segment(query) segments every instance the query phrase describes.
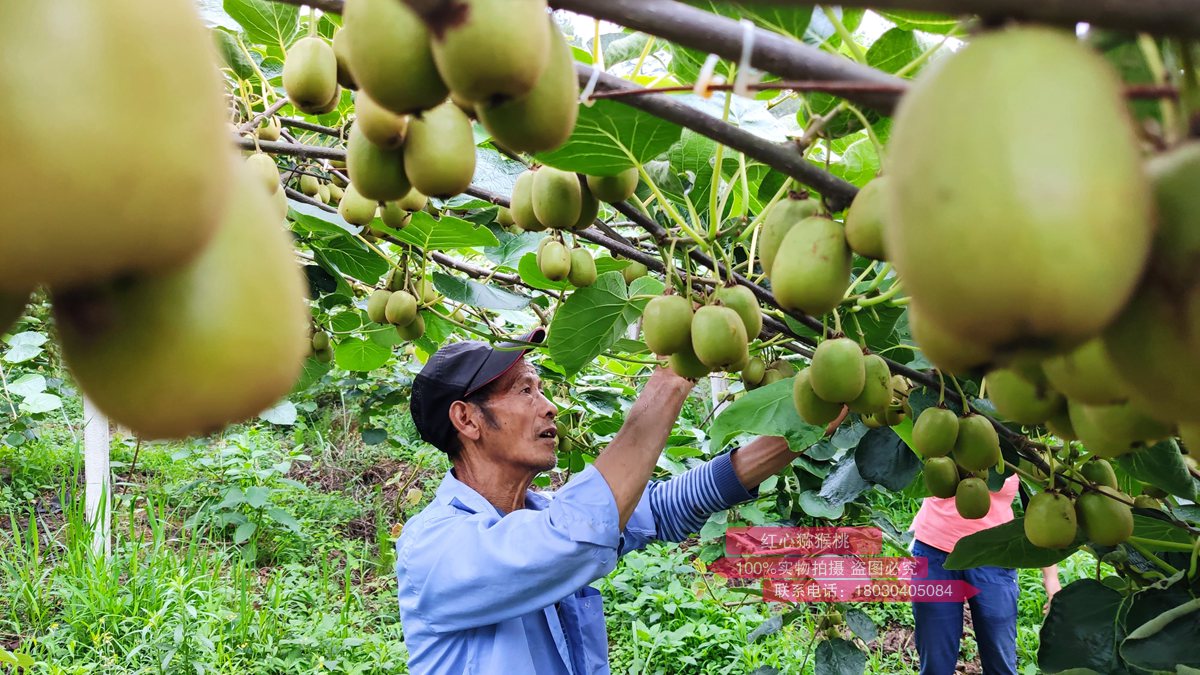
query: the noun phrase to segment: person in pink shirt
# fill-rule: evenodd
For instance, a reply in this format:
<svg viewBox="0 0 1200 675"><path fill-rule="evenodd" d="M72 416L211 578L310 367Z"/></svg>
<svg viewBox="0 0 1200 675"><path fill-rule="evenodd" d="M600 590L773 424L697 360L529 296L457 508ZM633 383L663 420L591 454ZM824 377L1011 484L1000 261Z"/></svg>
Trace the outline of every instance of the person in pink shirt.
<svg viewBox="0 0 1200 675"><path fill-rule="evenodd" d="M968 600L984 675L1016 675L1017 573L1015 569L987 566L963 570L945 570L944 562L960 538L1013 520L1012 502L1019 489L1019 478L1014 474L1007 479L1000 490L992 493L990 510L984 518L971 520L962 518L957 511L954 498L926 497L913 522L913 555L928 559L928 580L962 580L979 589L979 593ZM915 637L922 675L949 675L955 673L963 630L963 602L914 602ZM1049 599L1059 590L1057 567L1043 568L1043 581Z"/></svg>

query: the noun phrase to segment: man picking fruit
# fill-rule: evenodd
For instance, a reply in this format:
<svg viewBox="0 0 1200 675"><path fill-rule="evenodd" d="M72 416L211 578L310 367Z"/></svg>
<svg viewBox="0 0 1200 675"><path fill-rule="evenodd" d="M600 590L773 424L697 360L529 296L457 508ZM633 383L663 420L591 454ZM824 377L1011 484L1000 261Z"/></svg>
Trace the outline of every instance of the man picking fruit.
<svg viewBox="0 0 1200 675"><path fill-rule="evenodd" d="M693 383L665 368L656 369L630 410L620 431L592 464L550 496L529 491L534 476L557 466L556 407L544 394L536 370L524 358L527 347L467 341L447 345L431 356L412 386L411 413L421 437L448 454L453 465L429 506L407 523L397 544L398 597L412 674L608 674L608 644L600 594L587 584L612 572L619 556L643 547L652 539L678 541L699 529L711 514L754 497L757 485L789 464L794 457L783 438L764 437L666 481L649 480ZM545 331L537 329L521 342L541 343Z"/></svg>

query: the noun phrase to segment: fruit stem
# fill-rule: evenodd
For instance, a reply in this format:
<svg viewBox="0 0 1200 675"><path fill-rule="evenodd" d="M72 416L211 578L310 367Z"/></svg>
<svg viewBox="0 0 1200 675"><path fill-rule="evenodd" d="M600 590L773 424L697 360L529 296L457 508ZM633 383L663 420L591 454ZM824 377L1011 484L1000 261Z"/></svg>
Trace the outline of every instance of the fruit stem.
<svg viewBox="0 0 1200 675"><path fill-rule="evenodd" d="M939 396L937 404L940 407L944 406L945 392L945 379L944 375L940 369L935 370L939 380Z"/></svg>
<svg viewBox="0 0 1200 675"><path fill-rule="evenodd" d="M629 79L636 81L646 59L651 52L651 50L656 41L656 36L649 35L646 43L636 63L632 74Z"/></svg>
<svg viewBox="0 0 1200 675"><path fill-rule="evenodd" d="M828 20L847 47L850 51L855 61L861 64L867 63L865 54L862 49L854 40L851 34L834 11L828 7L822 5L822 10Z"/></svg>
<svg viewBox="0 0 1200 675"><path fill-rule="evenodd" d="M717 143L714 154L714 168L709 191L709 239L715 240L717 231L719 227L723 210L723 202L719 207L718 200L722 179L723 169L723 154L726 146ZM732 98L729 93L725 93L722 117L723 122L728 123Z"/></svg>
<svg viewBox="0 0 1200 675"><path fill-rule="evenodd" d="M1156 85L1167 85L1167 71L1157 44L1152 36L1143 33L1138 35L1137 42L1139 48ZM1168 144L1178 136L1182 124L1177 103L1169 98L1163 97L1159 102L1160 109L1163 120L1163 127L1167 135Z"/></svg>
<svg viewBox="0 0 1200 675"><path fill-rule="evenodd" d="M952 374L950 378L954 386L957 391L963 406L964 413L969 414L974 412L969 403L968 398L965 394L958 380Z"/></svg>
<svg viewBox="0 0 1200 675"><path fill-rule="evenodd" d="M856 301L856 304L862 307L868 307L886 302L898 294L902 287L902 280L897 279L887 290L874 297L863 299L861 298Z"/></svg>
<svg viewBox="0 0 1200 675"><path fill-rule="evenodd" d="M1017 466L1010 463L1005 460L1002 464L1018 475L1021 476L1034 483L1040 483L1040 479L1025 471Z"/></svg>
<svg viewBox="0 0 1200 675"><path fill-rule="evenodd" d="M834 321L834 334L840 334L843 332L841 322L840 315L836 308L831 311Z"/></svg>
<svg viewBox="0 0 1200 675"><path fill-rule="evenodd" d="M1131 536L1127 541L1133 544L1139 544L1143 546L1152 546L1162 550L1193 553L1197 548L1196 544L1200 544L1200 538L1193 544L1189 544L1135 536ZM1195 557L1193 557L1193 566L1195 563Z"/></svg>
<svg viewBox="0 0 1200 675"><path fill-rule="evenodd" d="M1189 567L1188 578L1191 579L1196 577L1198 556L1200 558L1200 538L1197 538L1193 545Z"/></svg>
<svg viewBox="0 0 1200 675"><path fill-rule="evenodd" d="M1153 553L1141 543L1141 538L1135 537L1130 537L1126 542L1141 554L1148 560L1154 563L1170 576L1178 575L1180 571L1164 561ZM1146 540L1154 543L1155 546L1161 543L1165 544L1170 542L1158 542L1155 540Z"/></svg>
<svg viewBox="0 0 1200 675"><path fill-rule="evenodd" d="M318 33L317 29L318 21L314 8L310 7L308 16L309 26L308 37L317 37Z"/></svg>
<svg viewBox="0 0 1200 675"><path fill-rule="evenodd" d="M847 105L845 108L858 118L873 146L880 163L882 165L884 157L884 147L875 133L872 126L863 113L854 105Z"/></svg>
<svg viewBox="0 0 1200 675"><path fill-rule="evenodd" d="M872 281L872 283L862 292L867 293L875 290L885 279L891 271L891 263L885 261Z"/></svg>
<svg viewBox="0 0 1200 675"><path fill-rule="evenodd" d="M872 271L875 265L874 261L869 261L867 266L859 276L854 279L847 289L842 299L848 299L854 292L858 284L862 283L865 279Z"/></svg>
<svg viewBox="0 0 1200 675"><path fill-rule="evenodd" d="M682 217L674 207L665 197L657 185L646 171L644 165L638 162L638 170L641 178L648 185L660 206L667 214L670 219L677 225L704 250L708 250L707 243L704 238L691 227Z"/></svg>

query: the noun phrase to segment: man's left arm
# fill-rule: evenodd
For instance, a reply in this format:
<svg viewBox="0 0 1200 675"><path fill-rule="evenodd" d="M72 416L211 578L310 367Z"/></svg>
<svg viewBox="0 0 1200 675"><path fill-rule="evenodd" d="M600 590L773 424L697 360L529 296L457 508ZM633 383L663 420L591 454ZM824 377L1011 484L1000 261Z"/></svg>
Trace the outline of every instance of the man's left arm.
<svg viewBox="0 0 1200 675"><path fill-rule="evenodd" d="M712 514L757 497L757 486L764 480L789 465L795 456L782 437L761 437L741 448L718 457L669 480L650 482L623 534L621 554L642 548L652 539L679 541L698 531Z"/></svg>

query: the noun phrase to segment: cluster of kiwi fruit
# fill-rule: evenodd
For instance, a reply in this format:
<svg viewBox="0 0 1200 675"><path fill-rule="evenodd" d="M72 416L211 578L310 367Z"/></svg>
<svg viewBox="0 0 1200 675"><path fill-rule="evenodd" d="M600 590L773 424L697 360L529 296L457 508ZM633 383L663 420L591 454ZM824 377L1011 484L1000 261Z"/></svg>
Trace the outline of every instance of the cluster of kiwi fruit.
<svg viewBox="0 0 1200 675"><path fill-rule="evenodd" d="M985 517L990 510L991 498L987 483L987 470L1002 461L998 434L989 419L979 414L970 414L960 417L953 411L941 405L924 409L917 417L913 427L912 438L914 448L924 461L923 479L928 490L933 497L946 498L954 497L957 510L963 518L976 519Z"/></svg>
<svg viewBox="0 0 1200 675"><path fill-rule="evenodd" d="M1134 525L1131 505L1143 508L1158 509L1161 503L1146 493L1132 499L1120 490L1115 472L1107 460L1093 457L1084 461L1074 472L1085 485L1076 495L1064 489L1047 490L1031 497L1025 512L1024 531L1029 542L1044 548L1060 549L1070 547L1078 541L1080 532L1087 541L1100 546L1116 546L1128 540L1133 533ZM1056 468L1056 474L1072 470L1069 466Z"/></svg>
<svg viewBox="0 0 1200 675"><path fill-rule="evenodd" d="M582 247L568 248L559 234L542 240L537 251L536 258L539 269L546 278L552 281L568 281L576 287L584 287L591 286L597 278L597 270L594 258L588 250Z"/></svg>
<svg viewBox="0 0 1200 675"><path fill-rule="evenodd" d="M763 321L761 309L752 291L745 286L731 285L717 289L705 299L705 303L697 307L691 298L673 293L653 298L647 304L643 313L642 332L648 348L657 355L669 357L669 366L680 376L696 380L714 371L739 372L750 365L749 340L758 337L762 329Z"/></svg>
<svg viewBox="0 0 1200 675"><path fill-rule="evenodd" d="M800 417L810 424L827 425L841 415L844 406L870 420L873 427L881 422L890 426L897 424L904 418L908 383L901 377L893 378L885 360L876 354L864 354L864 349L850 337L831 337L820 342L814 351L810 366L798 373L793 382L793 400Z"/></svg>
<svg viewBox="0 0 1200 675"><path fill-rule="evenodd" d="M636 189L638 181L637 168L631 168L612 176L585 176L547 166L541 166L522 173L515 182L509 211L501 214L507 224L519 231L534 231L557 230L578 231L588 228L598 216L600 202L618 203L630 198Z"/></svg>
<svg viewBox="0 0 1200 675"><path fill-rule="evenodd" d="M0 37L7 58L0 64L0 89L6 92L7 121L0 138L21 160L0 170L5 178L22 185L23 194L0 205L7 243L0 250L0 292L4 331L18 317L33 288L48 288L63 356L78 386L108 417L144 438L179 438L215 431L256 414L290 391L308 351L306 286L270 192L230 145L222 85L208 35L193 3L184 0L91 2L66 0L52 3L6 3L0 11ZM48 35L54 35L53 58L45 58ZM122 190L113 190L113 176L122 176Z"/></svg>
<svg viewBox="0 0 1200 675"><path fill-rule="evenodd" d="M765 216L760 239L760 258L763 269L770 281L772 291L779 306L785 309L819 316L833 309L843 300L849 280L853 255L847 242L845 226L822 212L821 205L806 192L789 192L786 197L773 205Z"/></svg>
<svg viewBox="0 0 1200 675"><path fill-rule="evenodd" d="M441 297L435 289L430 279L422 277L416 278L402 270L394 268L385 277L382 288L375 289L368 298L366 309L369 319L376 323L395 326L396 333L403 339L409 341L417 340L425 334L425 321L419 310L430 308L441 301Z"/></svg>

